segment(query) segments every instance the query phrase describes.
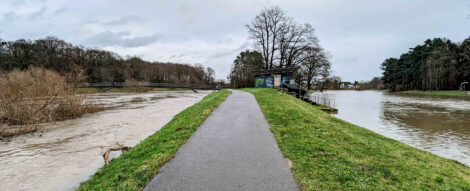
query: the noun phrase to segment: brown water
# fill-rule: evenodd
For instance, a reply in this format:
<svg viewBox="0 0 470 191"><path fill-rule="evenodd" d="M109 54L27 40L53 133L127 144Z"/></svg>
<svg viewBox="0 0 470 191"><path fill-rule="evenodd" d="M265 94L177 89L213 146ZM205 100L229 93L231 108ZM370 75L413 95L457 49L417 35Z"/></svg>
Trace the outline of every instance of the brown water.
<svg viewBox="0 0 470 191"><path fill-rule="evenodd" d="M390 138L400 141L407 144L433 153L443 157L456 160L470 167L470 101L462 99L454 99L424 96L411 96L392 94L386 92L376 91L327 91L323 93L315 93L315 95L335 99L336 103L336 107L340 111L334 116L349 122L366 128Z"/></svg>
<svg viewBox="0 0 470 191"><path fill-rule="evenodd" d="M120 145L129 146L134 146L142 140L157 131L168 122L179 112L201 100L208 92L160 92L139 94L121 93L106 93L89 95L89 99L92 99L108 108L108 110L76 119L59 122L52 124L45 124L46 128L45 132L18 136L7 142L0 142L0 190L72 190L77 188L80 182L85 180L104 164L102 155L108 148ZM120 153L113 153L115 158Z"/></svg>

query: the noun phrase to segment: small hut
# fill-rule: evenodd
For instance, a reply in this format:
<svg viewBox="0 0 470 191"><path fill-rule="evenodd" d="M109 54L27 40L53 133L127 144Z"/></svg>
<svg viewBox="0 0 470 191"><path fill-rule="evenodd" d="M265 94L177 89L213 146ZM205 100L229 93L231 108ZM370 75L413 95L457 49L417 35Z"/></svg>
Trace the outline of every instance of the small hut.
<svg viewBox="0 0 470 191"><path fill-rule="evenodd" d="M294 76L298 69L298 67L291 67L289 68L282 68L268 69L253 71L255 79L255 87L260 88L280 88L282 84L291 84L295 83L295 79Z"/></svg>

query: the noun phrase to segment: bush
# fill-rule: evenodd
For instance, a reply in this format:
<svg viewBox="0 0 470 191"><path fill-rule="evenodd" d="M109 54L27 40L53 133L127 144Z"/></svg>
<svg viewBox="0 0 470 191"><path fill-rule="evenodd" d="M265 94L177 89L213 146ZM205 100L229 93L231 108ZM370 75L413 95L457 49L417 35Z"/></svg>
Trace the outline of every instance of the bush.
<svg viewBox="0 0 470 191"><path fill-rule="evenodd" d="M39 128L38 123L62 120L81 116L86 113L97 111L97 107L86 102L84 95L78 95L74 94L73 87L70 87L65 78L56 72L40 68L33 67L25 71L14 70L12 72L0 75L0 120L3 124L3 128L0 128L0 137L7 136L35 131Z"/></svg>

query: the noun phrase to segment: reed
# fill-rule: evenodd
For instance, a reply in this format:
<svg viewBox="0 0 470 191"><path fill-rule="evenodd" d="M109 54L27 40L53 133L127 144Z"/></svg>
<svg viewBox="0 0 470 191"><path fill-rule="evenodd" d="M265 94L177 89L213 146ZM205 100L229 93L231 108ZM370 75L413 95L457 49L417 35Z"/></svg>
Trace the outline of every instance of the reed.
<svg viewBox="0 0 470 191"><path fill-rule="evenodd" d="M4 74L0 74L0 121L2 125L0 129L0 137L8 136L31 132L40 129L39 123L57 121L72 118L79 117L86 113L95 112L101 109L85 100L85 95L74 94L75 87L69 84L64 76L62 76L56 72L42 68L32 67L24 71L17 70Z"/></svg>

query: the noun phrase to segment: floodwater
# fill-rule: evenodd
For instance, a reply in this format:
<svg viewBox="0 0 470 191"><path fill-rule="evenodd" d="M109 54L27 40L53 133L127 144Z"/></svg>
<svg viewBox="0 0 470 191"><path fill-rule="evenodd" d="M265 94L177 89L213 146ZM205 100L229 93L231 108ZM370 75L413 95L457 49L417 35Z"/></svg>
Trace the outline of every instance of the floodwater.
<svg viewBox="0 0 470 191"><path fill-rule="evenodd" d="M88 95L88 98L102 104L107 110L80 118L48 124L44 124L46 128L44 132L17 136L8 141L0 142L0 190L72 190L78 188L79 183L87 179L98 169L105 165L102 155L108 148L120 145L132 147L150 135L157 131L168 122L179 112L196 103L209 93L208 91L196 93L184 91L186 92L157 92L136 94L126 93L105 93ZM112 158L120 154L116 152L111 154Z"/></svg>
<svg viewBox="0 0 470 191"><path fill-rule="evenodd" d="M336 107L339 111L335 116L341 119L368 129L385 136L402 142L420 149L422 149L443 157L455 160L470 167L470 100L459 98L452 99L447 98L410 95L399 95L391 93L379 91L327 91L322 93L314 93L314 95L334 99L336 103Z"/></svg>

